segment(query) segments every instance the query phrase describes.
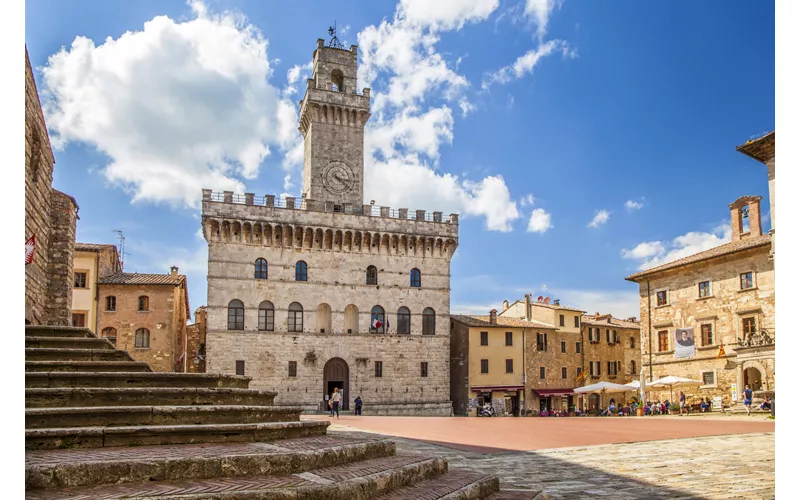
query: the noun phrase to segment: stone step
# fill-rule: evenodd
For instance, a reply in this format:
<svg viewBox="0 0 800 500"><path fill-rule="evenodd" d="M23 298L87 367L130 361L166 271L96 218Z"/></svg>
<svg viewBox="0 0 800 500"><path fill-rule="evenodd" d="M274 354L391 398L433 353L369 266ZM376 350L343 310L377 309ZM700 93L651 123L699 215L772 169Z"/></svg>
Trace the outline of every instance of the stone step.
<svg viewBox="0 0 800 500"><path fill-rule="evenodd" d="M26 361L25 366L25 372L150 372L152 371L148 364L144 362L130 361Z"/></svg>
<svg viewBox="0 0 800 500"><path fill-rule="evenodd" d="M465 471L451 471L444 475L416 483L396 490L376 498L378 500L444 499L463 500L484 499L499 491L499 479L495 476L486 475Z"/></svg>
<svg viewBox="0 0 800 500"><path fill-rule="evenodd" d="M37 337L25 336L25 348L42 348L65 349L85 349L108 350L115 350L114 346L107 338L81 338L41 337Z"/></svg>
<svg viewBox="0 0 800 500"><path fill-rule="evenodd" d="M25 489L97 486L103 484L196 479L203 480L226 476L283 475L293 474L321 468L395 455L396 444L384 438L369 439L323 435L318 437L280 440L267 443L200 444L186 445L126 447L112 447L92 449L48 450L25 451Z"/></svg>
<svg viewBox="0 0 800 500"><path fill-rule="evenodd" d="M214 406L134 406L67 408L29 408L25 410L25 429L109 426L188 425L225 424L298 421L302 408L294 408L267 406L245 406L218 405Z"/></svg>
<svg viewBox="0 0 800 500"><path fill-rule="evenodd" d="M25 333L26 337L53 337L72 338L97 337L88 328L82 327L50 326L40 325L27 325L25 328Z"/></svg>
<svg viewBox="0 0 800 500"><path fill-rule="evenodd" d="M153 481L79 488L28 490L25 497L30 500L69 499L109 499L126 498L149 499L172 499L227 498L239 500L352 500L372 498L398 488L445 473L447 469L447 463L439 458L426 458L418 456L393 456L325 468L289 475L261 475L218 478L204 481L191 479L185 480Z"/></svg>
<svg viewBox="0 0 800 500"><path fill-rule="evenodd" d="M140 372L27 372L25 376L25 383L27 388L79 387L87 388L165 387L196 388L204 387L237 388L247 389L251 378L242 376L200 373Z"/></svg>
<svg viewBox="0 0 800 500"><path fill-rule="evenodd" d="M51 348L25 348L25 361L133 361L133 359L127 351L121 350L93 349L73 349Z"/></svg>
<svg viewBox="0 0 800 500"><path fill-rule="evenodd" d="M25 408L82 407L124 406L197 405L237 405L270 406L274 404L275 392L248 389L222 388L26 388L25 393Z"/></svg>
<svg viewBox="0 0 800 500"><path fill-rule="evenodd" d="M301 422L272 422L241 424L177 425L143 426L46 428L48 429L25 429L26 449L34 450L68 448L95 448L106 447L181 444L255 442L323 435L331 422L303 421Z"/></svg>
<svg viewBox="0 0 800 500"><path fill-rule="evenodd" d="M487 500L550 500L550 496L543 491L533 490L502 490L487 497Z"/></svg>

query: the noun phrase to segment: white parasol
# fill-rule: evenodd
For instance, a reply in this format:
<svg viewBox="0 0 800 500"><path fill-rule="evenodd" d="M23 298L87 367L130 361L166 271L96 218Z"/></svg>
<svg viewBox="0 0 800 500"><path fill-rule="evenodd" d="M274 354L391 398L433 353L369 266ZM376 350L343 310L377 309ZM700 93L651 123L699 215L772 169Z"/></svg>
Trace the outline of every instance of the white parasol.
<svg viewBox="0 0 800 500"><path fill-rule="evenodd" d="M701 381L675 376L667 376L649 383L647 386L654 388L665 388L669 387L670 391L670 401L673 401L673 388L693 386L699 386L703 384Z"/></svg>
<svg viewBox="0 0 800 500"><path fill-rule="evenodd" d="M601 407L603 403L602 395L606 393L623 393L631 390L630 386L603 381L583 387L575 388L574 393L601 393Z"/></svg>

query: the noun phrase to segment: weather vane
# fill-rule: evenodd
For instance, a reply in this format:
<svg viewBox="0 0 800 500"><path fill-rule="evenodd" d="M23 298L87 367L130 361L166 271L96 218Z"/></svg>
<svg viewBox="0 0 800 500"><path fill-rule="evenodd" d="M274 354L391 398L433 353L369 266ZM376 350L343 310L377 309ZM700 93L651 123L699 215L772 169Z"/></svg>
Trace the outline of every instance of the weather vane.
<svg viewBox="0 0 800 500"><path fill-rule="evenodd" d="M332 48L344 49L344 46L340 42L336 34L336 20L333 26L329 26L328 32L331 37L328 46Z"/></svg>

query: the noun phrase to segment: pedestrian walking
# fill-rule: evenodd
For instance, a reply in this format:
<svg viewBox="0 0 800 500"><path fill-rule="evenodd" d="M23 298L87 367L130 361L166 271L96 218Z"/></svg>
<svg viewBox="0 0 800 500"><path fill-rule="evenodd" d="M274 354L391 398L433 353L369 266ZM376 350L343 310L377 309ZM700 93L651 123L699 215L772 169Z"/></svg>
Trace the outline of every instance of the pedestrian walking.
<svg viewBox="0 0 800 500"><path fill-rule="evenodd" d="M686 401L685 395L681 390L679 393L679 415L682 416L685 405L685 399ZM688 411L687 409L687 413L688 415Z"/></svg>
<svg viewBox="0 0 800 500"><path fill-rule="evenodd" d="M331 397L332 404L331 419L333 416L334 411L338 420L339 416L339 410L341 399L341 395L338 388L334 388L334 391Z"/></svg>
<svg viewBox="0 0 800 500"><path fill-rule="evenodd" d="M743 403L747 410L748 417L751 413L752 397L752 391L748 385L746 385L743 395L744 397Z"/></svg>
<svg viewBox="0 0 800 500"><path fill-rule="evenodd" d="M363 402L359 395L354 401L355 405L355 415L361 416L362 414L362 408Z"/></svg>

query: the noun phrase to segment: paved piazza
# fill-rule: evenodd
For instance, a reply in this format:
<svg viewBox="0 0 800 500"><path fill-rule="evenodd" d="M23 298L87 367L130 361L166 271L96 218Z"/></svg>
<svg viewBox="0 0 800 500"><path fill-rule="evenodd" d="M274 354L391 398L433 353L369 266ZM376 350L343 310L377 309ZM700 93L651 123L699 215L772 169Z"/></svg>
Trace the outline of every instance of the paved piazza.
<svg viewBox="0 0 800 500"><path fill-rule="evenodd" d="M529 489L543 491L552 499L569 499L605 497L618 499L674 498L743 499L767 499L775 497L775 459L774 422L761 417L677 417L607 418L493 418L355 417L347 415L336 421L329 429L330 434L356 438L378 433L396 437L399 453L423 453L445 457L453 468L499 475L503 489ZM324 416L306 416L302 418L326 419Z"/></svg>

